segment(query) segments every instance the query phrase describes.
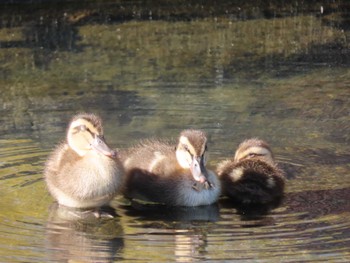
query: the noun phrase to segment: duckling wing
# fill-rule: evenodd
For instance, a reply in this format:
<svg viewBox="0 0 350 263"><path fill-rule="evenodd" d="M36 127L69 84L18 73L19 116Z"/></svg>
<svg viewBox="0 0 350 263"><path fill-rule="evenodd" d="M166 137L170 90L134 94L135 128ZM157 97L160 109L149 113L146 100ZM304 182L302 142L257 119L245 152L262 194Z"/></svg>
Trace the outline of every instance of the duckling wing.
<svg viewBox="0 0 350 263"><path fill-rule="evenodd" d="M122 152L121 157L123 163L126 170L127 171L135 168L159 175L165 175L170 173L179 167L176 160L175 151L174 147L168 143L159 141L153 141L149 140L141 143L137 146Z"/></svg>
<svg viewBox="0 0 350 263"><path fill-rule="evenodd" d="M45 166L44 174L45 180L47 184L48 190L52 193L55 198L57 198L55 193L57 188L58 189L63 192L67 192L68 191L72 192L71 187L77 185L71 175L71 171L74 170L74 165L76 162L78 157L69 147L66 143L62 143L55 149L48 159Z"/></svg>
<svg viewBox="0 0 350 263"><path fill-rule="evenodd" d="M44 175L46 180L51 182L51 181L55 182L58 178L58 174L65 168L73 163L74 163L75 157L72 150L71 151L69 147L66 143L62 143L55 149L49 157L45 165Z"/></svg>

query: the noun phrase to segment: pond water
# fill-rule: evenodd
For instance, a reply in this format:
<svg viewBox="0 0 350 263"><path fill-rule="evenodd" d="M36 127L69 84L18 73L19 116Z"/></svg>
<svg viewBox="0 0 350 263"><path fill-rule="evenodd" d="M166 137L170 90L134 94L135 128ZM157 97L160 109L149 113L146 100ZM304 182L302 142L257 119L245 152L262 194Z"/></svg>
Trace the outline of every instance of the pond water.
<svg viewBox="0 0 350 263"><path fill-rule="evenodd" d="M87 1L85 5L75 4L70 1L56 1L49 6L45 1L17 4L14 0L0 7L0 103L0 261L7 262L223 262L301 262L314 261L349 262L350 257L350 82L349 5L345 0L323 4L314 1L308 6L301 1L283 1L283 5L256 6L253 0L248 4L199 5L192 1L160 5L134 1L113 3L109 1ZM267 212L262 207L249 211L239 209L223 198L216 204L208 207L176 208L131 203L119 196L110 204L117 214L114 219L74 218L69 211L57 206L47 191L43 178L43 165L48 155L57 143L65 138L66 127L71 116L81 111L97 113L103 118L106 140L115 148L126 148L140 139L151 137L176 138L182 129L191 127L206 130L209 140L209 166L214 169L218 162L233 155L238 144L246 138L259 137L269 142L279 164L287 172L286 195L281 205Z"/></svg>

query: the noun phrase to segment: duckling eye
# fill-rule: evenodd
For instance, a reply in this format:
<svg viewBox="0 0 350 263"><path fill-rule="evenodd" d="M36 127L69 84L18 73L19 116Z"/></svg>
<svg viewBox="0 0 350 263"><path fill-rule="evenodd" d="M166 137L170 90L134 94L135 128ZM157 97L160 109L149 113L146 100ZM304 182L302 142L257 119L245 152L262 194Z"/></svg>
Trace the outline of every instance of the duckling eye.
<svg viewBox="0 0 350 263"><path fill-rule="evenodd" d="M184 144L182 145L185 151L190 152L188 146Z"/></svg>
<svg viewBox="0 0 350 263"><path fill-rule="evenodd" d="M258 156L258 154L254 153L250 153L246 156L249 158Z"/></svg>
<svg viewBox="0 0 350 263"><path fill-rule="evenodd" d="M182 144L183 149L189 153L192 158L193 156L193 155L190 150L186 144Z"/></svg>
<svg viewBox="0 0 350 263"><path fill-rule="evenodd" d="M81 125L79 126L80 130L81 131L86 131L87 129L86 125Z"/></svg>

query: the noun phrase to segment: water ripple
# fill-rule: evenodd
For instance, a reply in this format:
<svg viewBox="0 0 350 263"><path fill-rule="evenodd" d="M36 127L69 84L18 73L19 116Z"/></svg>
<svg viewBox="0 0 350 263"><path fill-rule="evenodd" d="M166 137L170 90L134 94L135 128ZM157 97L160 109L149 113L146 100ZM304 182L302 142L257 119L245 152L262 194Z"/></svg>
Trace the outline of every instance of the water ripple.
<svg viewBox="0 0 350 263"><path fill-rule="evenodd" d="M298 191L287 192L283 201L279 207L256 208L252 210L245 210L230 203L229 199L222 199L216 205L191 208L170 208L165 206L130 203L121 198L116 198L112 203L112 209L116 209L117 217L110 220L91 218L84 219L54 205L48 208L52 201L45 188L41 173L47 152L41 149L38 144L30 140L1 141L1 172L0 177L2 194L1 205L3 212L0 217L1 250L0 255L5 261L30 261L35 262L76 260L92 262L129 261L138 262L222 262L235 260L239 261L278 262L283 258L287 262L327 261L344 262L350 259L349 247L350 243L350 190L345 184L343 188L318 190L314 189L302 190L299 184L298 175L287 182L287 186ZM303 160L294 160L287 156L279 156L279 161L304 169ZM8 255L17 255L14 259Z"/></svg>

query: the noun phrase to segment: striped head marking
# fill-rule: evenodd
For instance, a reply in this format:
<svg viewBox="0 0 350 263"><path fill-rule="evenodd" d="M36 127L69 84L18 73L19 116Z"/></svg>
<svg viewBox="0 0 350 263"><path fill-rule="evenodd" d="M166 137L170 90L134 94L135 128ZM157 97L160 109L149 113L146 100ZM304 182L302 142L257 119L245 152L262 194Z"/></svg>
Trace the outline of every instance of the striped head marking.
<svg viewBox="0 0 350 263"><path fill-rule="evenodd" d="M201 131L197 130L185 130L181 132L176 150L176 155L178 162L182 168L186 169L190 169L193 177L196 181L205 182L208 175L207 171L205 167L206 161L207 139L205 133Z"/></svg>
<svg viewBox="0 0 350 263"><path fill-rule="evenodd" d="M107 156L114 156L115 152L108 147L105 142L103 135L102 123L100 118L95 115L91 114L80 114L75 116L74 116L69 126L67 134L67 140L70 148L74 150L78 155L83 156L90 150L94 150Z"/></svg>
<svg viewBox="0 0 350 263"><path fill-rule="evenodd" d="M260 158L264 158L267 161L273 163L273 159L274 159L272 152L269 146L265 141L254 138L253 139L249 139L242 142L239 146L235 154L234 160L237 162L246 159Z"/></svg>

